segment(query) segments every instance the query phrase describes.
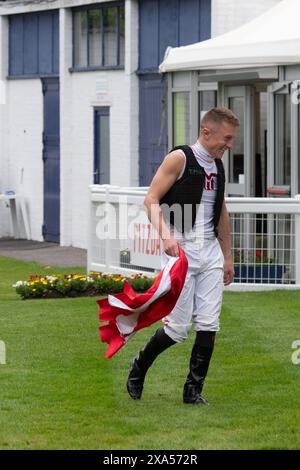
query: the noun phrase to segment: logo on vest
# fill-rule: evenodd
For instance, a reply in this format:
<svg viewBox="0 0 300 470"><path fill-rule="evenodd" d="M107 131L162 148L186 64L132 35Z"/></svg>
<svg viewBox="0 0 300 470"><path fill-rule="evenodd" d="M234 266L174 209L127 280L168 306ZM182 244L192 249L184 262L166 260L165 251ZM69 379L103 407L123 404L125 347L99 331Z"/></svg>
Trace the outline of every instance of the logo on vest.
<svg viewBox="0 0 300 470"><path fill-rule="evenodd" d="M199 170L194 168L189 168L188 170L188 174L191 176L201 176L202 174L203 173Z"/></svg>
<svg viewBox="0 0 300 470"><path fill-rule="evenodd" d="M205 174L205 190L215 190L216 188L216 182L217 174L215 173L210 173L209 176L206 172Z"/></svg>

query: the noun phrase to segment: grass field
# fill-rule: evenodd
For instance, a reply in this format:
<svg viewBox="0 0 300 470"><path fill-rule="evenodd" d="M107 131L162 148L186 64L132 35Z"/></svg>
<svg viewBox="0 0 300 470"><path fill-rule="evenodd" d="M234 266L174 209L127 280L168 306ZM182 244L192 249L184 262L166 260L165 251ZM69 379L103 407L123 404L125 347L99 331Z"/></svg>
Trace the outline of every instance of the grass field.
<svg viewBox="0 0 300 470"><path fill-rule="evenodd" d="M59 299L21 301L10 286L16 281L25 278L31 273L74 272L75 268L69 269L47 269L35 264L0 257L0 340L5 342L7 350L7 363L0 366L0 449L158 449L184 450L217 449L300 449L300 367L291 363L292 342L300 338L300 291L282 291L263 293L225 293L222 314L222 327L217 339L216 347L203 395L212 403L209 407L182 404L182 387L186 376L193 335L186 343L172 347L158 358L148 374L142 400L136 403L127 396L125 385L130 360L157 326L140 332L111 360L104 359L105 347L98 340L98 313L95 298Z"/></svg>

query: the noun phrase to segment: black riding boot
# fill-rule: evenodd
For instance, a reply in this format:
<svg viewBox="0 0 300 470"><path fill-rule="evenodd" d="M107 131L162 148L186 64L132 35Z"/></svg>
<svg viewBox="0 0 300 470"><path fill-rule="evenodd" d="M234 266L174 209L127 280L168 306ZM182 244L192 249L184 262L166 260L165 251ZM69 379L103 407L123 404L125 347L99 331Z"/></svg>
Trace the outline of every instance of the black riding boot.
<svg viewBox="0 0 300 470"><path fill-rule="evenodd" d="M192 350L190 362L190 370L184 386L183 399L184 403L195 404L209 404L201 395L202 390L209 366L210 360L213 352L215 336L216 332L202 331L198 331L196 335L196 339Z"/></svg>
<svg viewBox="0 0 300 470"><path fill-rule="evenodd" d="M132 398L136 400L141 398L144 382L147 371L159 354L175 343L165 332L163 328L159 328L154 334L146 345L132 361L127 382L127 391Z"/></svg>

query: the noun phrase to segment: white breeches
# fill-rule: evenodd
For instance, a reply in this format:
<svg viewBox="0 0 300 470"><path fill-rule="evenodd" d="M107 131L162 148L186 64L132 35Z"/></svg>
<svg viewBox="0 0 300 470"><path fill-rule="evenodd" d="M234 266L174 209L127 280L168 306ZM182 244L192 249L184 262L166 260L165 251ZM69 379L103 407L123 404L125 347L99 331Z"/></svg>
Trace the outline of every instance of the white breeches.
<svg viewBox="0 0 300 470"><path fill-rule="evenodd" d="M173 310L170 314L163 319L164 329L167 335L177 342L182 342L188 337L188 333L193 323L196 331L219 331L219 319L222 301L223 287L224 258L221 248L217 239L208 239L203 242L202 246L193 242L182 242L181 245L184 250L188 260L188 271L183 289ZM166 256L163 254L163 261L166 262Z"/></svg>

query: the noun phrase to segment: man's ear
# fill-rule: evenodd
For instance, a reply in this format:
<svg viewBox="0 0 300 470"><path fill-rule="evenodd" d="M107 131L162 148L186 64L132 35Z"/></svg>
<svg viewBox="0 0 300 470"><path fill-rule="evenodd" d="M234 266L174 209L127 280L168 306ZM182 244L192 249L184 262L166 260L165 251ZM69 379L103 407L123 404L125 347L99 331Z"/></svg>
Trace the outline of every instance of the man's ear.
<svg viewBox="0 0 300 470"><path fill-rule="evenodd" d="M208 137L210 135L210 131L207 127L203 127L205 128L202 128L202 135L206 137Z"/></svg>

